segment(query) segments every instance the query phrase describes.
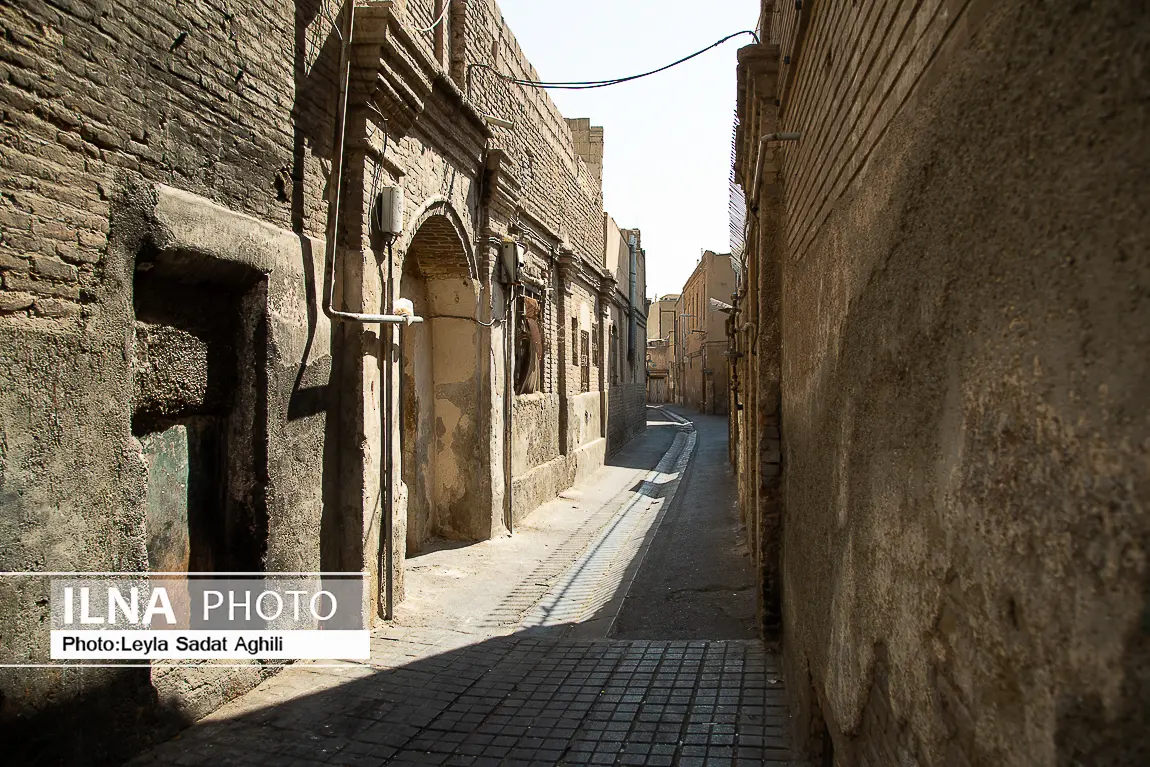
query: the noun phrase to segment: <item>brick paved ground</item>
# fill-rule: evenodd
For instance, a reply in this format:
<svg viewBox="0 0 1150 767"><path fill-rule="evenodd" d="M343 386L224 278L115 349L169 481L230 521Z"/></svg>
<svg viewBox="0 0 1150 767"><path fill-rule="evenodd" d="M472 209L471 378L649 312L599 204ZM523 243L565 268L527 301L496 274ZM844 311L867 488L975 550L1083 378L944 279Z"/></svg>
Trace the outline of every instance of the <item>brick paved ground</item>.
<svg viewBox="0 0 1150 767"><path fill-rule="evenodd" d="M289 669L196 724L180 736L134 761L132 765L355 765L678 765L791 765L785 693L776 657L755 640L617 640L579 637L578 625L559 621L559 614L579 621L608 613L620 601L606 594L623 590L664 515L660 505L674 502L676 486L696 437L686 430L661 462L617 500L617 510L566 573L538 600L548 608L527 609L517 629L498 631L493 620L488 634L429 626L386 626L374 632L371 662L334 668L304 663ZM505 604L491 614L506 615Z"/></svg>

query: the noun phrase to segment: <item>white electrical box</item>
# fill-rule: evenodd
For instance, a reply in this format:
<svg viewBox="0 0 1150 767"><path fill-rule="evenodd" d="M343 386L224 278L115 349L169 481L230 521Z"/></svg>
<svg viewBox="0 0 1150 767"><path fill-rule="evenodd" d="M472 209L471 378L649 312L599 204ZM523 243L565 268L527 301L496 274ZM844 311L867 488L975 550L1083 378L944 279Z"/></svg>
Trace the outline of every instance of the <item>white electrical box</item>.
<svg viewBox="0 0 1150 767"><path fill-rule="evenodd" d="M397 186L385 186L377 196L374 208L374 222L377 233L385 236L398 237L403 231L404 222L403 217L404 197L402 188Z"/></svg>
<svg viewBox="0 0 1150 767"><path fill-rule="evenodd" d="M501 252L501 260L503 264L505 276L508 282L516 282L519 278L519 272L526 264L526 251L520 243L510 240L506 240L502 243Z"/></svg>

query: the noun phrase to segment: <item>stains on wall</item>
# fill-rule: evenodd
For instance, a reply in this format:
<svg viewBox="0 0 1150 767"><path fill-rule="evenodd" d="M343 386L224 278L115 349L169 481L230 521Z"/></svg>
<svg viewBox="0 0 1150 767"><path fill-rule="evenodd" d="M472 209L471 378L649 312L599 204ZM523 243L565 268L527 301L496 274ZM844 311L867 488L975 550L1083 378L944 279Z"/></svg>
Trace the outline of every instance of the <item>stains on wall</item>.
<svg viewBox="0 0 1150 767"><path fill-rule="evenodd" d="M763 268L758 297L778 295L761 306L759 346L777 343L779 369L763 371L759 394L781 391L782 574L786 670L791 681L809 675L816 692L796 702L801 736L825 719L838 764L1139 764L1150 748L1135 722L1146 713L1146 542L1150 537L1150 429L1145 350L1150 347L1150 266L1144 234L1150 154L1144 145L1147 20L1123 2L1039 8L1013 3L916 6L901 4L815 6L791 83L783 80L779 129L802 131L803 141L780 151L780 187L763 186L761 216L772 224L757 251ZM809 51L854 49L856 36L862 57L808 58ZM868 32L887 19L894 38ZM771 112L775 94L759 94Z"/></svg>

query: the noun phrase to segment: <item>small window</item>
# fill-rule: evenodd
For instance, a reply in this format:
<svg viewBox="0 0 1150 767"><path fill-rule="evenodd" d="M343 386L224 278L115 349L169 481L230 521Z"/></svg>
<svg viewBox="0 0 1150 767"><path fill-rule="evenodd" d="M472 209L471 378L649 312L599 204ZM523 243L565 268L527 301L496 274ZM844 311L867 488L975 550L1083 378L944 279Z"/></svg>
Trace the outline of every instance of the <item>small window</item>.
<svg viewBox="0 0 1150 767"><path fill-rule="evenodd" d="M578 318L572 318L571 323L571 365L579 366L579 346L578 348L579 333Z"/></svg>
<svg viewBox="0 0 1150 767"><path fill-rule="evenodd" d="M599 331L600 327L598 323L593 323L591 333L591 349L592 361L598 365L601 358L600 353L601 352L600 335Z"/></svg>
<svg viewBox="0 0 1150 767"><path fill-rule="evenodd" d="M618 335L616 326L612 325L610 331L609 347L610 361L610 368L611 384L618 384L619 369L618 348Z"/></svg>
<svg viewBox="0 0 1150 767"><path fill-rule="evenodd" d="M580 371L581 392L590 392L590 358L589 349L590 337L588 331L580 331L580 354L581 358Z"/></svg>
<svg viewBox="0 0 1150 767"><path fill-rule="evenodd" d="M530 394L541 390L541 374L543 362L543 338L541 322L541 305L538 299L526 295L519 298L520 310L517 321L516 336L515 378L514 385L516 394Z"/></svg>

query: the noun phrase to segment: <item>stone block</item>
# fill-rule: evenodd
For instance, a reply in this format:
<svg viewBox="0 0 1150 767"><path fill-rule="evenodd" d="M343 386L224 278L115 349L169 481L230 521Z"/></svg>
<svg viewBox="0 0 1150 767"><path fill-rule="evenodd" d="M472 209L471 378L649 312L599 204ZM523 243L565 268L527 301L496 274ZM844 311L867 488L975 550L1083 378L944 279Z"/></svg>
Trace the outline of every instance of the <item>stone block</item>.
<svg viewBox="0 0 1150 767"><path fill-rule="evenodd" d="M23 292L13 292L9 293L0 293L0 311L9 312L20 311L28 308L33 305L34 298L31 294Z"/></svg>
<svg viewBox="0 0 1150 767"><path fill-rule="evenodd" d="M57 255L64 260L74 264L93 264L99 262L100 252L92 249L77 247L76 244L60 242L55 244L54 250Z"/></svg>
<svg viewBox="0 0 1150 767"><path fill-rule="evenodd" d="M76 267L50 256L33 256L32 261L35 273L53 279L63 281L75 281L79 277Z"/></svg>
<svg viewBox="0 0 1150 767"><path fill-rule="evenodd" d="M30 267L30 263L27 259L4 252L0 252L0 270L5 270L28 271Z"/></svg>
<svg viewBox="0 0 1150 767"><path fill-rule="evenodd" d="M62 318L79 316L81 312L81 306L72 302L55 298L37 298L34 303L34 308L37 313L45 317Z"/></svg>

